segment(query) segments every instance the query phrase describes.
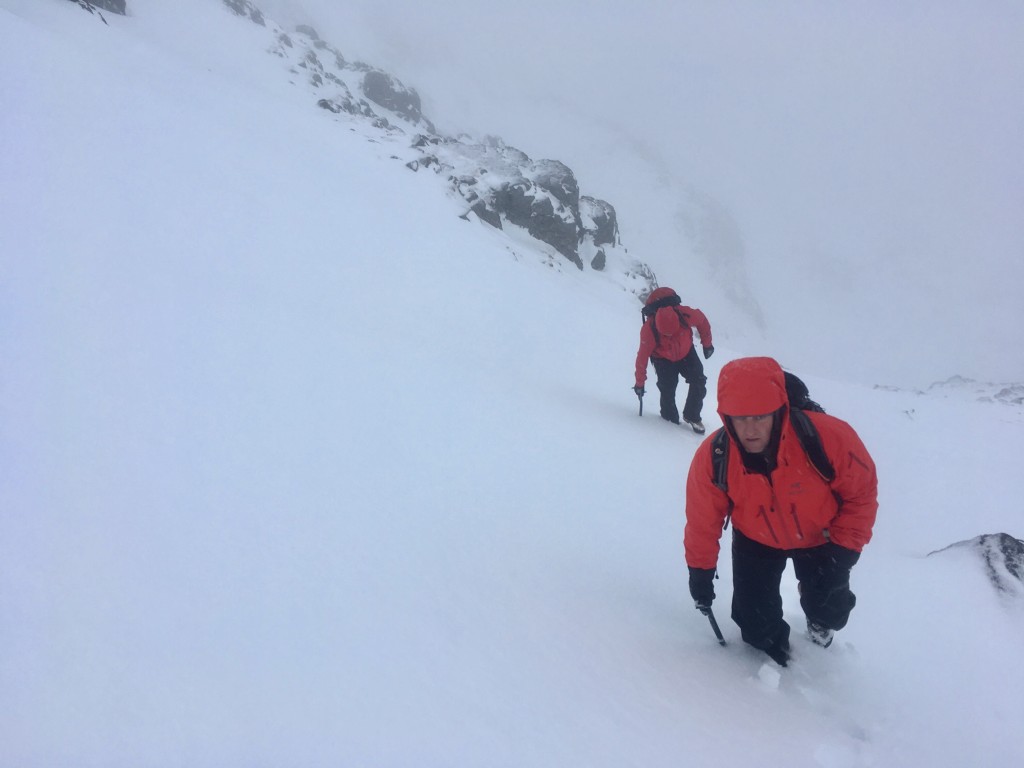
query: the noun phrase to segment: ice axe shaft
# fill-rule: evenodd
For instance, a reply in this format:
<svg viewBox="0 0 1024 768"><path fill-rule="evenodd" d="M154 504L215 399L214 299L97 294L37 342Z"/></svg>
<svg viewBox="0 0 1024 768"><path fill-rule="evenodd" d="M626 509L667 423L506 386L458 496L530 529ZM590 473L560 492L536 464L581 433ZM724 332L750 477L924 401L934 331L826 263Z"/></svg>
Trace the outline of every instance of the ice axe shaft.
<svg viewBox="0 0 1024 768"><path fill-rule="evenodd" d="M706 606L699 609L708 619L711 625L713 631L717 638L720 645L726 645L726 642L721 631L710 606Z"/></svg>

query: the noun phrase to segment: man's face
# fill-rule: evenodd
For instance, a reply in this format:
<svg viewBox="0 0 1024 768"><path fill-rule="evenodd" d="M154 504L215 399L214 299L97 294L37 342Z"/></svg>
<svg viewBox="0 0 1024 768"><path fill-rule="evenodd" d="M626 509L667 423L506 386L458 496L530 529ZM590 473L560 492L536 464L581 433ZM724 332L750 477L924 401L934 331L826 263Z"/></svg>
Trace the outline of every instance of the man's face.
<svg viewBox="0 0 1024 768"><path fill-rule="evenodd" d="M765 450L770 442L774 420L774 413L760 415L731 417L733 427L739 440L747 452L753 454L760 454Z"/></svg>

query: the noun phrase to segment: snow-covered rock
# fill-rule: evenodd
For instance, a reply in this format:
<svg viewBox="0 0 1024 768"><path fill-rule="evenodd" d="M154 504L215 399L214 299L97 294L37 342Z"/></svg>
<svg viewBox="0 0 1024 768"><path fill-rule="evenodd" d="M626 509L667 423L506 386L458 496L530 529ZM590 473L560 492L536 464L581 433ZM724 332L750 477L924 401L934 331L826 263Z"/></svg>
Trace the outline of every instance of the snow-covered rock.
<svg viewBox="0 0 1024 768"><path fill-rule="evenodd" d="M989 579L995 588L1002 594L1024 596L1024 542L1006 533L982 535L972 539L956 543L936 552L929 553L932 555L951 550L968 550L977 555L983 563Z"/></svg>
<svg viewBox="0 0 1024 768"><path fill-rule="evenodd" d="M612 203L582 194L576 176L566 164L555 159L534 159L497 137L444 136L438 132L433 122L423 113L420 93L389 73L362 62L351 62L307 24L286 32L248 0L222 0L229 9L267 29L269 52L283 60L295 83L310 90L313 104L331 112L360 122L364 131L380 133L392 140L405 134L418 157L405 163L413 171L428 169L447 178L449 191L467 204L461 216L468 219L470 214L498 230L514 226L551 249L553 265L559 256L580 271L591 270L601 272L641 299L658 285L651 267L629 256L619 240L617 215Z"/></svg>

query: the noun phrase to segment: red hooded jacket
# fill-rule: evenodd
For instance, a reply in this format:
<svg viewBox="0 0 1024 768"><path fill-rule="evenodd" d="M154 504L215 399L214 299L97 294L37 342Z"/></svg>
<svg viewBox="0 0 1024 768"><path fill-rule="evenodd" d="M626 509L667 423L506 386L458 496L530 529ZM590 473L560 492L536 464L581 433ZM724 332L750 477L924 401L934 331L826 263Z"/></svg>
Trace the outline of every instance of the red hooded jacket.
<svg viewBox="0 0 1024 768"><path fill-rule="evenodd" d="M747 468L734 433L729 442L727 494L713 483L712 434L700 445L693 459L687 480L686 503L685 549L687 566L705 569L716 568L724 523L731 507L732 522L736 529L755 541L775 549L797 549L818 546L829 541L859 553L871 537L877 509L877 477L874 462L851 425L826 413L806 412L818 431L825 451L835 470L835 479L829 484L813 467L791 425L783 371L775 360L763 357L737 359L725 365L720 373L718 389L719 414L729 429L727 417L777 413L773 443L777 442L776 464L767 475Z"/></svg>
<svg viewBox="0 0 1024 768"><path fill-rule="evenodd" d="M710 325L705 315L698 309L685 306L675 306L660 308L653 318L648 321L641 327L639 348L636 359L635 372L636 386L643 387L646 381L648 364L651 357L663 358L675 362L687 357L693 347L692 328L696 328L703 347L712 346L712 338ZM657 338L651 325L657 325Z"/></svg>

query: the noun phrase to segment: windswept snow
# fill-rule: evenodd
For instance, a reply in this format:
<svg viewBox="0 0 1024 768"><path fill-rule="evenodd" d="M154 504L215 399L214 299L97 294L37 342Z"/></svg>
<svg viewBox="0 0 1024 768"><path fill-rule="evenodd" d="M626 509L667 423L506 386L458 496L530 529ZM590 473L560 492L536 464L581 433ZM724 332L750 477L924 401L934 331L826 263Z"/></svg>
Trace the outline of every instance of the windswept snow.
<svg viewBox="0 0 1024 768"><path fill-rule="evenodd" d="M857 428L879 465L881 507L874 539L853 574L859 606L828 652L795 637L796 664L779 675L741 641L729 617L730 574L726 547L715 609L729 645L722 649L687 595L682 545L684 474L701 439L658 419L653 395L641 420L631 388L639 321L635 298L599 275L551 269L527 241L468 220L439 177L406 169L405 145L385 143L265 78L247 26L212 0L134 0L132 15L103 25L65 0L0 0L0 360L0 424L0 766L679 766L952 766L1024 764L1023 604L991 588L982 561L961 551L927 554L983 533L1024 534L1024 475L1013 471L1024 428L1022 405L867 386L807 375L813 397ZM706 368L712 385L726 360L764 350L720 344ZM785 581L787 617L802 628L792 576ZM930 308L929 296L907 295L908 312ZM713 385L704 420L717 427ZM731 317L709 318L726 339Z"/></svg>

